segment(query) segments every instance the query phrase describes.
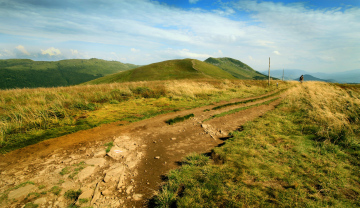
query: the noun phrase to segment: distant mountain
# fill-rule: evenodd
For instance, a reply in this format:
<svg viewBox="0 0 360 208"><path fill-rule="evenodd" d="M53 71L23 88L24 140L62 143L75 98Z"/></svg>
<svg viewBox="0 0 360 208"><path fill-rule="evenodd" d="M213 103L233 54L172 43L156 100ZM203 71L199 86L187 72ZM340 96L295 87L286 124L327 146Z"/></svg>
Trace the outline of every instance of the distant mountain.
<svg viewBox="0 0 360 208"><path fill-rule="evenodd" d="M308 74L310 73L303 70L295 69L285 69L284 72L284 80L291 80L298 79L301 75ZM271 76L275 77L279 79L282 79L283 74L283 70L270 70L270 72ZM268 73L268 71L262 71L261 73L265 75L269 74Z"/></svg>
<svg viewBox="0 0 360 208"><path fill-rule="evenodd" d="M132 64L126 64L115 61L107 61L99 59L80 59L64 60L52 62L48 61L34 61L27 59L8 59L4 60L0 60L0 89L23 88L51 87L75 85L107 75L139 67Z"/></svg>
<svg viewBox="0 0 360 208"><path fill-rule="evenodd" d="M331 73L332 74L322 73L313 73L314 76L320 77L324 79L332 79L337 81L335 82L344 83L360 83L360 69L355 69L357 70L352 70L348 71Z"/></svg>
<svg viewBox="0 0 360 208"><path fill-rule="evenodd" d="M308 74L304 74L303 77L304 77L304 81L315 81L330 82L334 82L331 80L326 80L318 78ZM299 78L293 79L294 80L299 81L300 76Z"/></svg>
<svg viewBox="0 0 360 208"><path fill-rule="evenodd" d="M237 79L227 72L213 65L194 59L182 59L180 60L170 60L151 64L126 71L110 75L93 80L83 84L99 84L103 83L126 82L139 81L162 80L194 79L210 78L223 79Z"/></svg>
<svg viewBox="0 0 360 208"><path fill-rule="evenodd" d="M248 79L263 80L268 79L268 77L256 71L249 66L242 62L238 60L230 58L224 57L226 58L213 58L211 57L207 59L204 62L214 65L220 68L229 73L235 77L241 79Z"/></svg>
<svg viewBox="0 0 360 208"><path fill-rule="evenodd" d="M287 80L298 80L298 78L302 75L307 74L319 79L326 80L327 82L348 83L360 83L360 69L347 71L332 73L311 72L295 69L285 69L284 72L284 79ZM271 70L271 76L277 77L277 78L281 79L282 77L283 70ZM269 72L265 71L260 72L266 75Z"/></svg>

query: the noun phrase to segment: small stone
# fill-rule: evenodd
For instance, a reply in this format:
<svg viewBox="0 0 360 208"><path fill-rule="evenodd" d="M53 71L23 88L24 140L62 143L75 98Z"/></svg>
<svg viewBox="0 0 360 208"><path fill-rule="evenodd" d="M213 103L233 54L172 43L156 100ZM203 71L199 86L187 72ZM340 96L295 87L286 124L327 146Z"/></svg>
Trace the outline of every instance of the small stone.
<svg viewBox="0 0 360 208"><path fill-rule="evenodd" d="M104 157L106 154L106 150L101 150L99 151L94 153L94 156L95 158L100 157Z"/></svg>
<svg viewBox="0 0 360 208"><path fill-rule="evenodd" d="M134 200L137 201L141 200L143 195L141 194L134 194L133 197Z"/></svg>
<svg viewBox="0 0 360 208"><path fill-rule="evenodd" d="M111 191L107 189L101 192L103 194L101 195L107 196L112 195L112 191Z"/></svg>
<svg viewBox="0 0 360 208"><path fill-rule="evenodd" d="M45 204L47 201L46 197L42 198L40 198L35 200L34 203L35 204Z"/></svg>
<svg viewBox="0 0 360 208"><path fill-rule="evenodd" d="M133 186L128 186L127 190L126 191L127 194L130 194L133 188Z"/></svg>
<svg viewBox="0 0 360 208"><path fill-rule="evenodd" d="M172 139L171 137L171 140L175 140L177 139L173 137Z"/></svg>
<svg viewBox="0 0 360 208"><path fill-rule="evenodd" d="M156 156L155 159L160 159L160 156Z"/></svg>

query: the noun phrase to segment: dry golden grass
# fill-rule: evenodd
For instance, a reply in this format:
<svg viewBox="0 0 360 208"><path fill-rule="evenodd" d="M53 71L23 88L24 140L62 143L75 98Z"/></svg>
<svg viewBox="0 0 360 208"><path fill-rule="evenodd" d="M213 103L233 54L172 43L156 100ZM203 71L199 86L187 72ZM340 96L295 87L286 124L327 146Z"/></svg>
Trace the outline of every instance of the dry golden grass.
<svg viewBox="0 0 360 208"><path fill-rule="evenodd" d="M91 126L128 118L128 120L135 115L141 114L145 117L153 116L162 112L168 112L170 108L166 108L166 105L172 106L172 109L180 108L190 108L236 97L245 97L259 95L274 90L276 86L268 87L264 81L217 80L207 79L202 80L160 81L149 81L125 83L119 83L95 85L49 88L0 90L0 143L6 141L11 135L12 139L18 134L39 134L39 131L67 126L76 126L81 122L86 121ZM283 84L280 88L287 88L288 84ZM142 100L138 98L149 98L153 100L146 99ZM140 109L136 106L142 106ZM166 99L158 99L161 97Z"/></svg>
<svg viewBox="0 0 360 208"><path fill-rule="evenodd" d="M360 193L359 181L360 177L360 85L343 85L318 82L292 82L288 85L296 85L287 91L288 96L272 111L267 112L264 116L243 125L241 131L231 132L231 137L221 146L213 149L211 158L214 162L201 163L208 158L207 154L189 157L185 158L180 168L169 172L161 191L154 198L153 203L159 207L345 207L360 207L359 197ZM185 191L179 193L180 189Z"/></svg>
<svg viewBox="0 0 360 208"><path fill-rule="evenodd" d="M289 94L288 98L293 105L298 107L304 103L305 103L309 106L308 111L309 118L317 122L319 129L316 134L324 138L331 138L330 132L352 131L351 124L351 120L357 118L350 118L353 113L355 116L360 104L360 99L353 96L359 96L359 92L353 91L351 93L346 89L341 88L333 84L321 82L305 82L301 85L299 85L295 88L289 90L288 93Z"/></svg>

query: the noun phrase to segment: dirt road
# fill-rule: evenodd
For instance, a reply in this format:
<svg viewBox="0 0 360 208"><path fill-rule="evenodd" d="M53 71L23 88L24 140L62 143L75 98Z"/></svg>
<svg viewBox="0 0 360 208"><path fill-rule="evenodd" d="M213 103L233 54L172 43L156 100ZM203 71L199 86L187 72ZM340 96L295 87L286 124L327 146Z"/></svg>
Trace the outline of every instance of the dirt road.
<svg viewBox="0 0 360 208"><path fill-rule="evenodd" d="M268 97L251 103L229 106L216 110L212 110L213 107L253 98L237 99L208 106L162 115L131 124L120 122L105 125L92 129L49 140L14 151L0 157L0 207L22 207L27 203L37 204L41 207L66 207L73 203L82 207L147 207L147 202L160 188L163 176L170 170L176 168L183 157L193 152L202 153L210 152L212 148L222 144L227 137L228 133L237 129L246 122L259 117L279 104L281 98L267 105L262 105L222 117L212 119L208 121L202 122L211 116L237 108L261 103L274 97ZM185 121L169 125L164 121L180 116L191 114L195 117ZM70 193L74 193L79 189L83 192L76 201L69 198ZM108 142L112 142L113 146L107 154L106 150ZM284 93L275 97L283 97Z"/></svg>

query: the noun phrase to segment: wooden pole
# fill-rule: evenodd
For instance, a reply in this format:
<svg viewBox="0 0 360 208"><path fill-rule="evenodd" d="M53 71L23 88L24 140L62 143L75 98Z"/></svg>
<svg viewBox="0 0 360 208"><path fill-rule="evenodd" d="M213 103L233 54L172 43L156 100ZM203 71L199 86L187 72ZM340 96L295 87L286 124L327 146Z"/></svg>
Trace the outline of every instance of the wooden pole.
<svg viewBox="0 0 360 208"><path fill-rule="evenodd" d="M268 84L270 87L270 56L269 58L269 64L268 77Z"/></svg>

